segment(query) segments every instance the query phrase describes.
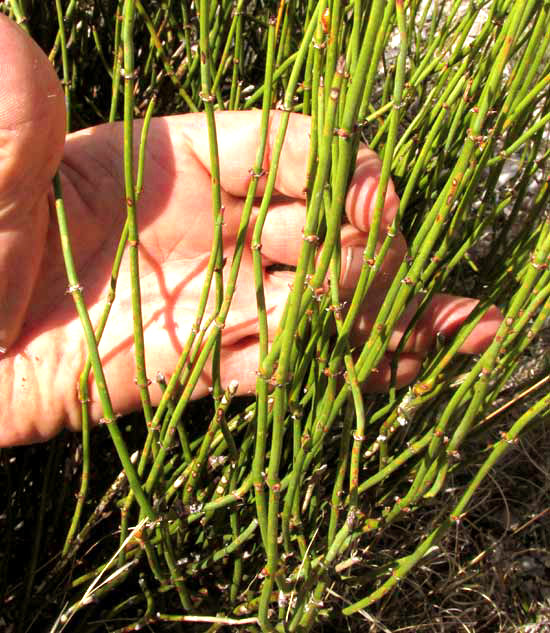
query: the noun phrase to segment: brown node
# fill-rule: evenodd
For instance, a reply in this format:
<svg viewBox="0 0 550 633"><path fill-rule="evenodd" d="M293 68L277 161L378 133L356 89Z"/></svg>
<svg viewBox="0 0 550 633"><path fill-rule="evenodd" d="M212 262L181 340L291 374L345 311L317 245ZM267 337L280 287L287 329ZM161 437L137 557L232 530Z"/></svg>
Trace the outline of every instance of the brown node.
<svg viewBox="0 0 550 633"><path fill-rule="evenodd" d="M139 69L137 68L132 71L133 72L127 73L124 68L120 68L120 73L121 77L125 80L130 80L135 79L138 77L139 73Z"/></svg>
<svg viewBox="0 0 550 633"><path fill-rule="evenodd" d="M518 437L512 438L510 438L508 433L502 430L499 434L502 440L511 445L515 445L519 444L519 439Z"/></svg>
<svg viewBox="0 0 550 633"><path fill-rule="evenodd" d="M317 288L311 288L312 294L313 299L318 302L320 302L326 293L326 291L321 287Z"/></svg>
<svg viewBox="0 0 550 633"><path fill-rule="evenodd" d="M285 112L291 112L293 111L293 107L292 106L288 106L283 102L285 101L281 101L276 104L276 109Z"/></svg>
<svg viewBox="0 0 550 633"><path fill-rule="evenodd" d="M81 404L86 404L92 401L91 400L89 397L84 398L78 389L78 399Z"/></svg>
<svg viewBox="0 0 550 633"><path fill-rule="evenodd" d="M537 270L542 270L547 268L547 263L540 263L536 262L536 260L534 254L531 254L530 258L530 262L533 267Z"/></svg>
<svg viewBox="0 0 550 633"><path fill-rule="evenodd" d="M342 370L334 371L334 372L328 367L323 370L323 374L329 378L333 378L343 374L345 372Z"/></svg>
<svg viewBox="0 0 550 633"><path fill-rule="evenodd" d="M238 491L240 490L235 490L231 492L231 494L237 501L241 501L243 499L243 495Z"/></svg>
<svg viewBox="0 0 550 633"><path fill-rule="evenodd" d="M348 131L343 128L336 128L334 132L337 136L344 139L348 139L351 138L352 134Z"/></svg>
<svg viewBox="0 0 550 633"><path fill-rule="evenodd" d="M325 310L330 311L335 313L335 317L338 318L340 314L344 309L347 304L345 301L341 303L336 305L331 305Z"/></svg>
<svg viewBox="0 0 550 633"><path fill-rule="evenodd" d="M73 284L75 285L69 285L66 291L65 290L65 294L71 294L75 293L80 292L84 289L83 288L82 286L78 284Z"/></svg>
<svg viewBox="0 0 550 633"><path fill-rule="evenodd" d="M459 524L462 519L466 516L466 513L463 513L459 515L451 515L451 521L452 521L457 524Z"/></svg>
<svg viewBox="0 0 550 633"><path fill-rule="evenodd" d="M303 239L309 243L316 244L320 243L320 238L318 235L314 234L307 234L303 233Z"/></svg>
<svg viewBox="0 0 550 633"><path fill-rule="evenodd" d="M145 383L140 383L138 378L136 377L134 377L134 383L140 388L147 388L150 384L151 386L152 381L148 378L145 379Z"/></svg>
<svg viewBox="0 0 550 633"><path fill-rule="evenodd" d="M255 171L254 168L249 168L248 172L251 177L255 179L259 179L260 178L266 174L266 172L264 169L260 169L259 173Z"/></svg>
<svg viewBox="0 0 550 633"><path fill-rule="evenodd" d="M218 272L216 273L222 272L227 262L227 257L224 257L220 266L218 266L214 267L214 272Z"/></svg>
<svg viewBox="0 0 550 633"><path fill-rule="evenodd" d="M323 32L326 34L328 33L330 25L330 11L328 7L323 11L320 20Z"/></svg>
<svg viewBox="0 0 550 633"><path fill-rule="evenodd" d="M215 99L214 95L210 95L206 94L203 92L199 92L199 97L203 102L207 103L211 103L215 101ZM205 53L201 53L201 58L204 54Z"/></svg>

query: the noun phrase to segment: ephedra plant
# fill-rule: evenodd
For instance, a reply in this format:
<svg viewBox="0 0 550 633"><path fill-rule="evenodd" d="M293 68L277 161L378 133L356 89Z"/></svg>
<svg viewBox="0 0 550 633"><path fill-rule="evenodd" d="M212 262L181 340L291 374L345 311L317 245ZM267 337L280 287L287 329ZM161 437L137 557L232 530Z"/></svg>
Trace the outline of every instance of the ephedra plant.
<svg viewBox="0 0 550 633"><path fill-rule="evenodd" d="M88 473L94 461L86 403L83 407L81 489L67 513L66 536L55 557L38 558L7 607L24 614L40 603L51 631L129 631L178 627L212 631L231 626L253 631L308 631L343 614L358 621L399 585L451 529L457 530L497 461L514 449L524 432L549 414L550 396L544 363L525 407L513 418L494 414L531 345L548 325L550 303L548 183L550 2L538 0L436 1L378 0L145 2L141 0L56 2L55 7L11 0L4 9L32 32L46 16L49 23L39 31L65 83L69 129L124 118L127 218L113 266L113 301L121 255L127 248L131 264L136 373L143 404L142 443L131 460L128 437L111 406L96 346L110 313L107 304L101 323L91 323L73 266L62 189L55 183L57 220L65 240L68 280L88 340L89 360L79 385L85 403L89 372L93 370L108 423L100 442L115 448L121 473L89 490ZM151 407L144 356L139 277L139 194L143 187L143 157L151 115L203 111L209 133L215 235L201 302L177 367L166 384L160 376L164 396L158 408ZM303 245L275 341L268 342L260 248L263 223L268 212L290 113L311 115L311 144ZM379 395L364 394L360 387L381 361L397 322L414 298L420 298L414 324L436 292L475 295L481 302L451 340L439 339L412 385ZM253 204L260 206L253 233L260 346L256 394L246 401L234 399L236 383L222 384L219 374L219 342L232 299ZM262 108L262 127L227 283L221 276L223 242L215 111ZM339 279L340 239L346 193L360 142L367 142L383 159L374 217L355 294L344 310L335 279ZM357 348L350 335L359 310L398 230L406 235L410 249L385 297L366 342ZM459 347L492 304L500 306L505 318L485 353L473 358L458 355ZM264 192L259 203L255 192L264 161L270 109L282 111ZM198 422L190 398L204 366L213 372L214 391ZM393 225L382 234L383 199L391 176L402 200ZM409 527L399 549L383 560L376 552L387 531L400 524ZM429 530L415 533L411 525L438 498L440 512ZM138 169L132 165L133 118L145 116ZM210 287L217 289L215 310L205 310ZM463 477L457 494L447 491L450 478ZM410 334L405 332L395 358Z"/></svg>

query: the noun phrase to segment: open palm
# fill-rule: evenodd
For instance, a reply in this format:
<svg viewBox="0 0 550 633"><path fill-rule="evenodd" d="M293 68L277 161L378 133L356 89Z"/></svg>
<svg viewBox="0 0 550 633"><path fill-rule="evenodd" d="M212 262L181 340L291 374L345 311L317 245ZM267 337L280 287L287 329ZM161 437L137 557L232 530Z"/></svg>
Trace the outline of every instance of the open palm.
<svg viewBox="0 0 550 633"><path fill-rule="evenodd" d="M48 439L64 425L78 428L80 407L75 387L86 358L86 346L67 283L53 209L50 179L59 166L77 271L93 324L97 323L109 291L112 262L126 217L122 151L123 132L120 124L102 125L64 137L64 108L61 87L45 56L19 28L0 16L0 54L9 60L0 81L0 345L7 350L0 358L0 446ZM138 205L140 270L147 373L171 373L194 321L213 236L207 127L203 115L187 115L153 119L148 135L144 187ZM271 269L272 264L295 265L300 250L305 213L304 185L308 150L309 119L301 115L292 115L277 175L276 192L262 236L265 293L272 336L287 296L291 272ZM216 117L224 211L223 243L229 266L259 138L260 116L258 112L223 112ZM238 379L241 393L254 388L258 356L256 303L250 239L244 252L236 290L222 339L222 380ZM114 408L120 414L140 406L135 377L129 267L126 255L120 272L115 303L99 348ZM351 294L357 280L377 188L380 164L373 152L362 147L348 195L346 211L349 222L342 230L342 294ZM470 299L439 295L426 312L399 363L398 382L403 385L412 380L437 331L452 332L476 304ZM356 328L356 336L365 336L406 249L402 236L396 237ZM465 345L463 351L478 352L493 335L500 315L496 309L489 312ZM388 226L397 210L398 200L392 185L387 192L383 225ZM265 167L268 171L270 151L278 128L278 113L272 113ZM387 383L388 373L383 365L369 387L380 390ZM210 378L205 371L194 393L196 397L206 394ZM91 413L96 421L102 415L97 395L92 387ZM391 343L396 344L411 315L405 315ZM159 401L160 389L151 387L152 401ZM135 137L139 139L141 123L136 123Z"/></svg>

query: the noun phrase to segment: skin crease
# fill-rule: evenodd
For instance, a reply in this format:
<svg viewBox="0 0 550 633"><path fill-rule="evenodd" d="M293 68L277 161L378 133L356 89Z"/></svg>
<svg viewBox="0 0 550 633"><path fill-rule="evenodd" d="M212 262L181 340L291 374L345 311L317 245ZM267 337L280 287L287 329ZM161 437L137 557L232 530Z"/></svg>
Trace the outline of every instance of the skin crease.
<svg viewBox="0 0 550 633"><path fill-rule="evenodd" d="M78 429L80 405L75 387L86 358L85 344L71 296L66 293L67 284L51 192L51 178L59 166L77 272L92 322L96 325L106 300L113 258L125 217L121 124L103 125L64 136L64 103L60 84L44 53L14 24L0 15L0 193L0 346L8 349L0 358L0 447L48 440L65 426ZM175 365L194 319L213 234L206 118L194 114L153 119L148 138L145 168L145 187L138 204L140 271L147 372L153 378L159 370L168 376ZM305 211L304 187L309 141L309 118L292 114L278 170L275 195L261 239L270 338L274 335L293 274L269 269L272 263L295 265L301 248ZM221 112L216 116L224 213L223 240L227 276L259 136L260 112ZM249 230L235 294L222 339L221 363L223 384L237 378L240 394L254 390L258 355L258 331ZM116 299L99 348L114 409L121 414L139 408L139 394L135 382L129 263L125 254L119 278ZM381 164L375 153L362 145L346 200L347 223L342 227L342 297L350 297L356 285L373 210ZM450 337L476 304L475 300L438 294L420 320L398 364L398 386L412 382L438 331ZM353 335L357 344L364 340L407 247L399 233L368 296ZM463 353L478 353L493 337L502 315L492 307L463 346ZM386 195L380 239L383 239L400 203L391 182ZM386 390L389 378L388 356L364 389ZM279 122L278 112L271 114L265 169L270 169L270 157ZM407 309L391 340L389 352L395 348L415 310ZM96 421L103 415L92 379L90 411ZM193 396L205 396L211 381L206 369ZM151 385L151 400L158 402L161 390ZM135 122L136 152L142 122ZM266 181L260 179L258 196Z"/></svg>

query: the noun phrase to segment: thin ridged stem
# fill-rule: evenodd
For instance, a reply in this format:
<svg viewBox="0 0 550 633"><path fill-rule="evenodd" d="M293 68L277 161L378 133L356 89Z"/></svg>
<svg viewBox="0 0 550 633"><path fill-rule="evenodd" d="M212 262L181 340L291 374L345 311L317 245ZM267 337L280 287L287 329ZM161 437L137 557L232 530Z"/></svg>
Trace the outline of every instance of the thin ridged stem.
<svg viewBox="0 0 550 633"><path fill-rule="evenodd" d="M256 386L256 437L253 463L252 468L254 483L256 510L264 545L267 545L267 514L264 487L264 475L268 420L268 385L266 380L259 376ZM267 315L263 282L264 274L261 253L261 236L274 186L273 178L267 184L255 224L251 245L253 260L259 332L259 367L263 361L268 350L268 330ZM267 52L260 141L256 157L256 163L253 168L251 185L256 182L262 172L267 136L272 95L271 88L274 69L274 61L276 30L274 20L270 18L269 25ZM255 185L251 192L256 190ZM252 204L252 196L249 203Z"/></svg>
<svg viewBox="0 0 550 633"><path fill-rule="evenodd" d="M322 22L325 26L323 27L327 40L327 46L325 58L325 66L323 75L326 86L331 86L333 82L333 76L336 71L336 65L340 55L339 50L339 40L342 22L342 8L340 0L332 0L330 4L330 10L324 14ZM324 96L325 108L328 108L328 103L330 91L326 90Z"/></svg>
<svg viewBox="0 0 550 633"><path fill-rule="evenodd" d="M119 92L120 90L121 72L124 51L121 45L121 41L122 21L121 17L122 13L121 8L124 0L119 0L115 15L114 53L112 75L111 102L109 116L109 121L113 122L116 118L118 107Z"/></svg>
<svg viewBox="0 0 550 633"><path fill-rule="evenodd" d="M184 487L183 504L190 504L192 496L199 483L199 477L203 468L205 467L210 448L215 434L224 422L226 413L231 401L235 394L238 386L238 382L234 381L229 384L210 424L207 432L204 436L198 456L192 463L187 481ZM233 442L233 459L236 460L236 449ZM227 429L226 423L223 430ZM223 434L227 435L228 431Z"/></svg>
<svg viewBox="0 0 550 633"><path fill-rule="evenodd" d="M62 57L63 79L63 85L65 97L66 111L66 132L71 131L71 116L72 112L71 103L71 87L68 56L63 10L61 4L61 0L55 0L58 20L61 53Z"/></svg>
<svg viewBox="0 0 550 633"><path fill-rule="evenodd" d="M77 0L70 0L66 8L63 20L65 24L69 24L74 13L74 11L77 5ZM57 33L54 45L51 50L48 56L51 62L53 62L58 53L61 42L61 27Z"/></svg>
<svg viewBox="0 0 550 633"><path fill-rule="evenodd" d="M386 152L378 189L375 211L364 255L364 261L361 272L351 304L343 324L339 331L339 337L334 350L330 368L332 373L336 372L340 363L340 357L343 348L347 343L347 337L356 318L362 302L370 284L374 278L372 262L374 262L374 249L377 242L386 188L388 183L392 154L391 150ZM389 141L390 145L395 143L399 118L399 107L404 82L396 82L396 87L394 95L394 108L392 112L392 133ZM328 417L335 408L332 397L326 399L323 417ZM389 247L393 233L389 233L387 243L378 255L378 267L382 264L383 258ZM407 46L406 39L401 43L400 58L401 74L403 70ZM356 109L361 95L358 89L356 96L352 103ZM360 62L366 68L368 58L364 56L362 51ZM349 166L349 148L344 145L347 154L346 161ZM382 17L380 12L372 22L377 23ZM343 208L343 199L339 201L340 208ZM340 187L344 183L337 183ZM347 97L351 100L351 94ZM346 102L346 111L348 106Z"/></svg>
<svg viewBox="0 0 550 633"><path fill-rule="evenodd" d="M342 430L338 460L338 468L333 487L331 501L331 513L328 531L327 541L329 544L333 542L335 537L338 526L338 518L343 506L342 498L344 497L344 483L348 466L352 434L353 417L355 412L352 401L348 401L348 405L344 417L344 424Z"/></svg>
<svg viewBox="0 0 550 633"><path fill-rule="evenodd" d="M357 121L360 123L366 120L366 114L370 105L370 101L379 63L381 58L386 38L395 9L395 2L387 2L385 7L382 21L377 31L373 25L373 32L377 33L366 79ZM356 65L359 63L357 59L352 68L352 73L355 74Z"/></svg>
<svg viewBox="0 0 550 633"><path fill-rule="evenodd" d="M133 111L134 107L134 54L133 39L134 17L134 0L125 0L123 16L122 38L124 49L124 173L127 219L128 225L128 248L130 267L134 346L135 350L136 382L139 391L146 424L150 427L153 415L149 391L150 382L146 374L145 351L142 313L139 265L139 242L134 175Z"/></svg>
<svg viewBox="0 0 550 633"><path fill-rule="evenodd" d="M217 136L213 105L211 56L209 34L209 1L201 0L200 4L199 19L201 89L200 97L203 102L207 121L210 163L212 207L212 214L218 248L214 272L215 294L215 305L214 312L218 315L222 307L224 290L222 273L223 263L223 251L222 234L223 212L220 183L220 173ZM219 352L221 344L221 330L224 324L216 319L215 324L217 330L213 346L212 367L212 382L214 400L221 398L222 391L219 362Z"/></svg>
<svg viewBox="0 0 550 633"><path fill-rule="evenodd" d="M127 449L117 424L99 355L93 329L82 295L82 289L79 283L70 244L70 240L66 215L62 195L60 180L58 174L54 180L54 188L56 212L60 235L62 249L69 285L69 291L73 298L85 335L97 389L104 415L103 420L106 424L131 488L144 514L152 521L157 517L153 509L141 486L136 470L130 460Z"/></svg>
<svg viewBox="0 0 550 633"><path fill-rule="evenodd" d="M242 60L244 43L243 42L243 21L242 12L239 12L236 16L236 25L235 34L234 53L232 62L233 64L229 104L229 110L239 109L240 93L241 80L239 79L242 75L243 62Z"/></svg>
<svg viewBox="0 0 550 633"><path fill-rule="evenodd" d="M129 233L129 222L127 217L118 246L111 275L111 283L108 297L96 335L98 343L101 337L115 297L117 280ZM150 102L142 126L138 158L137 174L135 188L136 202L138 201L143 189L147 136L155 104L154 96ZM156 444L158 440L158 430L150 423L147 430L147 438L139 460L137 471L140 478L142 477L152 449L155 456L157 451ZM129 492L121 510L121 517L120 542L124 542L127 536L129 512L134 499L133 491ZM84 376L86 375L86 367L81 378L81 393L84 386ZM124 558L124 549L121 549L119 560L122 564Z"/></svg>
<svg viewBox="0 0 550 633"><path fill-rule="evenodd" d="M212 91L215 92L219 85L225 69L226 62L228 58L229 52L233 37L235 33L244 2L244 0L239 0L234 10L229 32L226 38L226 42L218 65L218 69L212 85Z"/></svg>
<svg viewBox="0 0 550 633"><path fill-rule="evenodd" d="M152 42L161 60L167 75L176 87L180 95L191 112L196 112L197 109L193 101L183 86L182 86L178 77L174 71L170 62L166 55L161 41L157 35L155 28L149 16L145 10L140 0L134 0L135 6L142 18L150 34ZM125 60L125 70L127 66L127 62Z"/></svg>

